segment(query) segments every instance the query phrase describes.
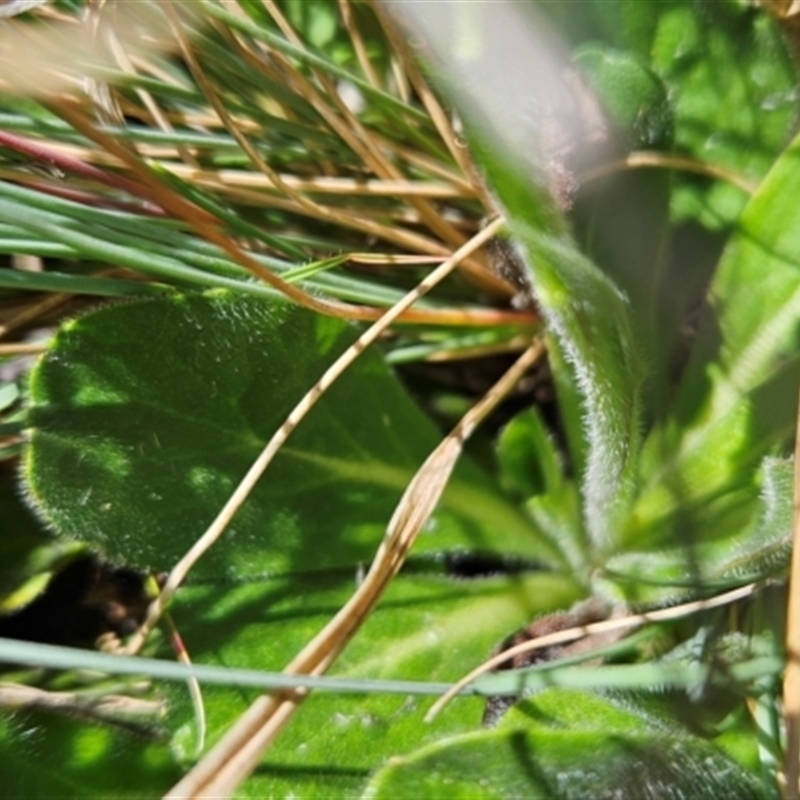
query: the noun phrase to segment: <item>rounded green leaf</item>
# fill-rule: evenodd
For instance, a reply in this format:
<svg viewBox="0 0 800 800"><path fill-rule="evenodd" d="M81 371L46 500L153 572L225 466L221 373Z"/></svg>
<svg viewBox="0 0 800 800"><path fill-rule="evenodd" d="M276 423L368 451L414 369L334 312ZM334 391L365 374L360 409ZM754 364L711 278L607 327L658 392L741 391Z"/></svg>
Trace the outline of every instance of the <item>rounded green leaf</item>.
<svg viewBox="0 0 800 800"><path fill-rule="evenodd" d="M385 678L451 682L461 677L465 670L483 660L503 638L538 614L569 605L579 596L571 581L542 573L458 581L438 575L402 573L391 585L382 601L333 667L332 676L347 678ZM272 747L264 762L238 791L237 797L353 798L361 793L372 771L390 757L430 743L443 736L466 732L478 725L486 700L473 697L460 698L431 725L422 721L435 698L409 695L345 695L314 691ZM354 588L353 574L295 576L248 582L229 588L223 597L219 585L185 587L173 605L174 620L195 663L280 670L347 600ZM211 744L244 711L253 690L234 686L204 688ZM177 683L168 688L185 731L193 730L193 722L185 688Z"/></svg>
<svg viewBox="0 0 800 800"><path fill-rule="evenodd" d="M30 442L24 471L32 503L58 531L100 546L112 560L161 569L170 567L207 527L268 440L302 396L357 335L353 326L284 304L215 292L108 306L66 324L31 375ZM315 570L368 562L410 477L438 442L434 427L412 404L377 352L366 352L324 396L290 438L222 539L200 563L206 574L235 575ZM419 538L421 549L501 550L530 558L545 555L530 523L488 487L482 474L465 466L458 472L440 513Z"/></svg>
<svg viewBox="0 0 800 800"><path fill-rule="evenodd" d="M578 692L550 692L541 709L535 701L524 704L511 721L494 730L470 733L425 747L406 757L395 759L376 774L363 797L374 800L402 797L493 799L519 797L544 799L617 797L632 798L759 798L765 794L756 777L708 741L656 725L601 698Z"/></svg>

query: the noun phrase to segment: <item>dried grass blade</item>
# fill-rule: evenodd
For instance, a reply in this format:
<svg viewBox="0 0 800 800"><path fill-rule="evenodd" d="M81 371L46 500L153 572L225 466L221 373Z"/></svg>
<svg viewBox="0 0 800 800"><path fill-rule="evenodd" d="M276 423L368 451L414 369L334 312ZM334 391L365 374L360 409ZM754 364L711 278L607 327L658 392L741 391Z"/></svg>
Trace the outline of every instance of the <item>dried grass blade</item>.
<svg viewBox="0 0 800 800"><path fill-rule="evenodd" d="M205 706L199 681L195 676L187 677L186 684L195 716L197 734L196 735L195 755L199 757L205 746L207 724ZM164 614L163 620L177 660L188 667L192 667L192 661L178 630L174 622L169 614Z"/></svg>
<svg viewBox="0 0 800 800"><path fill-rule="evenodd" d="M127 652L137 652L190 570L203 554L219 539L266 469L290 435L323 394L368 346L409 307L449 274L468 254L482 246L502 228L505 220L497 219L478 234L435 270L361 335L324 374L300 401L270 440L225 504L214 521L170 573L159 596L151 605L144 623L128 644Z"/></svg>
<svg viewBox="0 0 800 800"><path fill-rule="evenodd" d="M431 454L409 484L389 523L386 533L367 576L348 602L326 626L285 669L286 673L318 675L326 671L360 627L402 565L416 537L436 507L468 437L544 352L543 344L537 339L481 400L462 419L454 429ZM255 769L264 752L309 693L301 689L259 698L216 746L166 797L171 798L229 797L240 783Z"/></svg>
<svg viewBox="0 0 800 800"><path fill-rule="evenodd" d="M381 84L369 58L366 46L354 18L350 0L339 0L339 6L341 18L351 40L357 59L366 79L377 89L382 89Z"/></svg>
<svg viewBox="0 0 800 800"><path fill-rule="evenodd" d="M724 167L700 161L690 157L655 151L635 151L620 160L607 163L582 173L579 178L581 184L626 170L646 168L667 169L692 173L724 181L750 195L754 194L758 187L757 183L744 176Z"/></svg>
<svg viewBox="0 0 800 800"><path fill-rule="evenodd" d="M644 613L621 617L566 629L532 639L498 653L473 670L455 684L435 702L424 718L429 722L435 718L451 700L469 684L513 658L542 648L573 641L588 636L637 627L647 623L677 619L701 611L729 604L754 594L762 584L752 583L705 600L699 600Z"/></svg>

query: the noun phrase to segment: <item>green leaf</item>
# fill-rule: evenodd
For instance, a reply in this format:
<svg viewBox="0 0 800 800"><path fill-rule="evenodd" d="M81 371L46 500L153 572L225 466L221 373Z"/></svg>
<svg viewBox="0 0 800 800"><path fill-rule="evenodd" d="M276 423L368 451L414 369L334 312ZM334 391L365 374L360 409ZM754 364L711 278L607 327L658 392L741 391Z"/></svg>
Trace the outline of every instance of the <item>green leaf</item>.
<svg viewBox="0 0 800 800"><path fill-rule="evenodd" d="M171 566L206 528L274 431L329 364L355 339L353 327L292 307L223 293L215 293L108 306L65 325L30 377L30 443L24 472L34 505L59 532L97 544L114 561L162 569ZM409 478L438 441L433 427L411 403L376 352L368 352L334 385L291 438L220 542L199 565L203 574L236 576L310 571L369 562ZM536 560L555 557L549 544L524 517L493 490L483 474L464 464L446 493L441 512L420 536L419 550L440 552L452 548L499 552Z"/></svg>
<svg viewBox="0 0 800 800"><path fill-rule="evenodd" d="M714 531L697 528L703 535L682 546L660 547L650 551L631 549L608 559L603 572L622 591L628 601L634 603L662 604L675 601L693 590L722 590L746 583L779 578L787 573L791 556L794 482L794 461L787 459L766 458L761 468L759 505L753 519L728 535L714 536ZM713 519L714 508L707 515Z"/></svg>
<svg viewBox="0 0 800 800"><path fill-rule="evenodd" d="M497 455L501 470L501 479L507 491L517 494L522 498L548 493L558 487L564 481L561 461L555 445L538 409L534 407L521 412L504 428L497 445Z"/></svg>
<svg viewBox="0 0 800 800"><path fill-rule="evenodd" d="M392 584L380 604L330 672L337 677L390 678L449 682L461 678L466 668L483 660L506 634L547 610L570 605L578 596L572 581L544 574L457 581L439 576L402 574ZM311 694L296 717L272 747L265 762L239 791L240 797L357 797L372 770L390 756L452 734L469 731L479 723L485 701L480 698L459 698L456 708L430 726L422 722L432 698L400 696ZM230 587L222 597L218 586L189 586L179 595L173 617L193 658L196 662L280 669L341 606L354 589L353 575L341 573L253 582ZM206 690L211 744L247 705L242 688ZM184 724L183 740L193 723L184 690L176 685L171 691Z"/></svg>
<svg viewBox="0 0 800 800"><path fill-rule="evenodd" d="M436 55L436 73L465 118L480 161L504 209L510 228L526 258L537 303L574 369L583 400L589 449L584 480L586 526L600 551L615 547L618 527L628 514L636 489L638 452L640 444L640 396L645 367L633 334L628 301L616 285L577 250L566 228L566 223L550 193L542 167L547 155L537 148L545 137L545 125L560 109L548 107L552 94L570 96L568 85L559 76L566 66L557 47L544 39L519 7L508 3L470 5L468 10L454 5L392 4L398 14L424 38L426 49ZM517 62L512 76L494 56L502 50ZM529 102L529 113L519 113L518 97L531 95L531 87L538 87ZM524 76L524 87L514 84L513 75ZM570 121L565 116L554 123L564 126Z"/></svg>
<svg viewBox="0 0 800 800"><path fill-rule="evenodd" d="M765 454L786 448L796 425L797 387L800 382L800 264L796 254L800 245L800 211L794 199L800 189L797 165L800 154L800 137L779 159L743 213L734 236L730 238L711 287L708 307L668 423L647 442L643 464L646 485L627 534L631 540L646 529L653 542L678 525L677 519L689 509L701 511L714 505L714 531L704 531L702 515L697 517L692 536L729 534L748 520L755 508L757 493L754 478L758 464Z"/></svg>
<svg viewBox="0 0 800 800"><path fill-rule="evenodd" d="M592 43L578 48L574 54L574 60L581 70L583 76L598 95L608 116L612 129L622 140L619 144L626 149L662 148L667 149L671 146L673 137L673 118L666 88L660 78L641 61L626 51L618 51Z"/></svg>
<svg viewBox="0 0 800 800"><path fill-rule="evenodd" d="M651 46L651 65L664 79L670 88L676 115L676 147L703 162L726 168L743 177L757 181L765 175L786 143L796 119L796 70L786 42L774 20L765 10L749 8L735 0L705 4L701 14L691 3L675 2L664 5ZM697 218L713 230L733 225L746 202L746 197L734 186L721 182L708 183L685 178L673 198L673 211L677 219Z"/></svg>
<svg viewBox="0 0 800 800"><path fill-rule="evenodd" d="M497 730L476 732L442 741L392 761L375 775L363 796L372 800L409 796L432 798L495 798L522 797L550 799L581 797L628 797L757 798L765 795L756 777L711 744L689 734L665 728L608 701L583 693L550 691L513 709Z"/></svg>
<svg viewBox="0 0 800 800"><path fill-rule="evenodd" d="M579 489L574 482L564 477L561 456L537 409L531 408L517 415L503 430L497 446L501 482L510 493L526 498L525 507L530 517L538 527L563 554L575 579L579 581L583 580L589 546L581 514Z"/></svg>
<svg viewBox="0 0 800 800"><path fill-rule="evenodd" d="M165 745L149 742L140 735L85 721L79 723L73 718L35 710L4 713L0 721L0 757L4 764L3 792L6 797L26 797L141 798L154 796L154 785L167 787L179 778L180 770Z"/></svg>

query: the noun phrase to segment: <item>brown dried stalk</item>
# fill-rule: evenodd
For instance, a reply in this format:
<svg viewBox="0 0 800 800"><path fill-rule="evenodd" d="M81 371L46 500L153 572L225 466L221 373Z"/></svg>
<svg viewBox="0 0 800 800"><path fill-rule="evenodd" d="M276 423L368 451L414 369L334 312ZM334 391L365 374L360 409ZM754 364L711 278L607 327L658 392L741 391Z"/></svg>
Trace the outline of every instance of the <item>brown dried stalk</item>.
<svg viewBox="0 0 800 800"><path fill-rule="evenodd" d="M437 505L467 438L544 352L543 343L537 339L522 355L500 380L465 416L429 457L411 481L395 511L367 576L349 601L328 624L285 669L288 674L320 675L326 671L360 627L402 565L417 535ZM264 752L310 692L301 688L259 697L223 738L165 797L170 798L228 798L256 767Z"/></svg>

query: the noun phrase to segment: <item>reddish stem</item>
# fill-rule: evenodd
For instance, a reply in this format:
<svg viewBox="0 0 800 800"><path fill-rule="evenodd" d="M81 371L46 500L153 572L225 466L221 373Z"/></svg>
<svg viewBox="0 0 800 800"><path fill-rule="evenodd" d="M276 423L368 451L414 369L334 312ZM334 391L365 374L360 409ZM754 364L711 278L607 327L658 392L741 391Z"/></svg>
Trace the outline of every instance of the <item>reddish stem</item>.
<svg viewBox="0 0 800 800"><path fill-rule="evenodd" d="M17 136L6 131L0 130L0 145L21 154L25 155L38 162L52 168L65 172L71 173L126 192L136 197L141 197L146 191L144 186L121 176L111 173L72 157L54 151L34 141ZM167 213L162 210L156 213Z"/></svg>

